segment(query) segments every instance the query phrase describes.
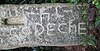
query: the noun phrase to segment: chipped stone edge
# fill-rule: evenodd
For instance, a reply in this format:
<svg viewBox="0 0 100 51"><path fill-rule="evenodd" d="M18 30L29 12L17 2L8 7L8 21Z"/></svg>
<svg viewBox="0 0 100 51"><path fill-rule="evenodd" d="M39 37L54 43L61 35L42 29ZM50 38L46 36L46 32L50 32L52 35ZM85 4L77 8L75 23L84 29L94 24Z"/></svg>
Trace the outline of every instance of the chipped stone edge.
<svg viewBox="0 0 100 51"><path fill-rule="evenodd" d="M24 4L18 5L20 4L16 5L18 4L6 4L0 5L1 6L27 6L40 7L44 7L47 6L45 7L54 6L52 7L56 6L55 7L59 5L60 6L83 6L80 4L76 5L76 4L64 3L44 3L42 4ZM84 4L82 5L87 6L89 4Z"/></svg>
<svg viewBox="0 0 100 51"><path fill-rule="evenodd" d="M23 47L30 47L43 46L70 46L79 45L83 45L81 44L60 44L56 45L46 44L41 44L34 42L30 41L32 42L26 42L20 44L20 45L8 46L10 47L6 46L4 48L3 44L2 47L0 44L0 50L6 50L18 48Z"/></svg>

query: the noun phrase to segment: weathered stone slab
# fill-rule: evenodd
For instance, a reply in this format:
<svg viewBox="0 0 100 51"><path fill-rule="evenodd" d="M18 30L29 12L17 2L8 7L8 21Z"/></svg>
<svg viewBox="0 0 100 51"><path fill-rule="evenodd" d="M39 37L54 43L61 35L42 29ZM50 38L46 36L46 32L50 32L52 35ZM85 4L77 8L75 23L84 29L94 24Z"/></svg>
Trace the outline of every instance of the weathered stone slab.
<svg viewBox="0 0 100 51"><path fill-rule="evenodd" d="M25 47L29 46L27 47L38 46L62 46L75 45L79 45L81 41L81 39L79 35L81 34L85 34L86 32L86 28L84 27L85 23L82 21L81 17L81 13L82 9L81 11L82 6L80 5L61 4L41 4L37 5L0 5L0 16L1 22L4 22L5 23L5 20L2 21L2 19L9 19L7 20L6 21L8 24L4 24L0 23L1 24L0 27L0 49L8 49L20 47ZM18 20L16 17L19 17ZM19 19L20 17L22 20ZM24 23L23 24L23 25L20 24Z"/></svg>

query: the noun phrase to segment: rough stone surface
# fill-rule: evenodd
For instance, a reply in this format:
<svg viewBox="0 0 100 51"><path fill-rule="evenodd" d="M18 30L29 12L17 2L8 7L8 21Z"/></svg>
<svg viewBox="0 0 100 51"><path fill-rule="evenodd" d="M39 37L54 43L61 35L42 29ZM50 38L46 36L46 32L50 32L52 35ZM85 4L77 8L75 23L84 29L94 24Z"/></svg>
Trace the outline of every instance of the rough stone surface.
<svg viewBox="0 0 100 51"><path fill-rule="evenodd" d="M81 39L79 35L82 34L86 33L85 26L84 28L85 23L82 21L81 17L81 13L82 9L81 11L82 6L80 5L61 4L57 3L59 4L47 4L31 5L0 5L0 17L1 21L2 19L18 17L23 17L24 23L23 25L7 25L0 23L1 24L0 27L0 49L8 49L20 47L25 47L29 46L27 47L38 46L62 46L75 45L79 45L81 41ZM15 20L12 20L9 22L13 21L12 22L14 21L15 23Z"/></svg>

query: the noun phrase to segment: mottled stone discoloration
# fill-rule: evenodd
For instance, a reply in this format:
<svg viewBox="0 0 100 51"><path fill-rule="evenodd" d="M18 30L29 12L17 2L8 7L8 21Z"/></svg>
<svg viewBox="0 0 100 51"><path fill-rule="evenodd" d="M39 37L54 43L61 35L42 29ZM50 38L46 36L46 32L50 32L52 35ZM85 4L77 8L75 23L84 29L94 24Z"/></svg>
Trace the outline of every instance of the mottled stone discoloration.
<svg viewBox="0 0 100 51"><path fill-rule="evenodd" d="M83 28L85 29L84 26L81 27L80 25L84 25L84 23L82 21L80 14L81 14L80 12L82 7L81 5L77 5L63 4L42 4L38 5L0 5L0 17L1 15L0 19L10 18L15 17L22 16L24 19L24 25L3 25L3 23L0 27L0 49L8 49L20 47L25 47L30 46L28 47L37 46L60 46L75 45L79 45L81 41L79 34L82 34L79 31L84 29L80 29Z"/></svg>

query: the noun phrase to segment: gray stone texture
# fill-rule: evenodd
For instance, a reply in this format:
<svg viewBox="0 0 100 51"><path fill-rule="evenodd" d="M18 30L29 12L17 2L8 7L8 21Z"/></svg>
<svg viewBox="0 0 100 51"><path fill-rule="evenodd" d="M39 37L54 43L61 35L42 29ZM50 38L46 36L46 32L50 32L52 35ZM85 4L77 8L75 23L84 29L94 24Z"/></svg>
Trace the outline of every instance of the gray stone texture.
<svg viewBox="0 0 100 51"><path fill-rule="evenodd" d="M83 32L83 35L85 31L86 32L85 28L82 27L84 27L84 23L81 18L81 12L82 6L81 5L77 5L65 4L58 3L56 4L37 4L39 5L35 4L27 5L28 4L24 5L0 5L0 19L13 18L19 17L23 17L24 21L24 24L22 25L17 25L15 24L11 25L7 25L0 23L1 24L0 27L0 49L10 49L20 47L25 47L42 46L64 46L75 45L79 45L81 41L81 37L79 35ZM11 22L11 21L13 22L14 20L9 21ZM83 28L82 30L80 29ZM80 32L81 30L81 33Z"/></svg>

